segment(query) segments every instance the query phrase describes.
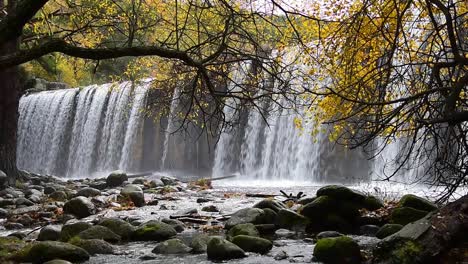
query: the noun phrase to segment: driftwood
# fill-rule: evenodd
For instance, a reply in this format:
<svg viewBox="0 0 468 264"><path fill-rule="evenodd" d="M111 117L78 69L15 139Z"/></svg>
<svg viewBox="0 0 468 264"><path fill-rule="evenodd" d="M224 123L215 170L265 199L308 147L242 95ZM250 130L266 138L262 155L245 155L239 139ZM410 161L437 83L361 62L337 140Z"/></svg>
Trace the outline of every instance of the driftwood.
<svg viewBox="0 0 468 264"><path fill-rule="evenodd" d="M204 225L208 224L208 220L196 218L190 217L182 217L177 219L180 220L178 221L192 223L197 224Z"/></svg>
<svg viewBox="0 0 468 264"><path fill-rule="evenodd" d="M248 193L244 196L248 197L259 198L272 198L278 195L270 194L253 193Z"/></svg>
<svg viewBox="0 0 468 264"><path fill-rule="evenodd" d="M300 192L295 195L294 196L291 192L289 195L287 194L282 190L279 191L282 193L283 197L288 198L282 202L285 202L292 201L296 202L302 198L306 196L303 192Z"/></svg>

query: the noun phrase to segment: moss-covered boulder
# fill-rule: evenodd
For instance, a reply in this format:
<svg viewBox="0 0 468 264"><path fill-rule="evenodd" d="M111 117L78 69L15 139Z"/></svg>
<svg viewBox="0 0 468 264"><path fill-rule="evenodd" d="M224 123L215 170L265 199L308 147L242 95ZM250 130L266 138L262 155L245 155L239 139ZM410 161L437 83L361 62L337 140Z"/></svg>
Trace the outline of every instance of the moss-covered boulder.
<svg viewBox="0 0 468 264"><path fill-rule="evenodd" d="M66 242L67 241L73 237L76 236L83 231L93 226L89 223L85 222L74 222L76 223L72 223L64 225L61 230L60 237L60 241Z"/></svg>
<svg viewBox="0 0 468 264"><path fill-rule="evenodd" d="M363 207L369 210L373 211L381 208L384 207L384 204L382 200L374 196L366 196L366 197L363 202Z"/></svg>
<svg viewBox="0 0 468 264"><path fill-rule="evenodd" d="M64 208L63 206L64 213L68 214L72 214L78 218L83 218L92 215L96 212L96 209L93 203L87 198L82 196L79 196L72 199L65 203Z"/></svg>
<svg viewBox="0 0 468 264"><path fill-rule="evenodd" d="M191 248L187 246L184 242L179 239L170 239L163 242L157 244L155 248L152 251L153 253L158 254L185 254L190 252Z"/></svg>
<svg viewBox="0 0 468 264"><path fill-rule="evenodd" d="M145 223L140 226L133 232L131 236L132 240L141 241L163 241L173 237L177 235L177 233L174 228L170 225L157 221L152 220Z"/></svg>
<svg viewBox="0 0 468 264"><path fill-rule="evenodd" d="M352 264L357 263L361 263L361 258L360 249L358 245L354 240L350 238L345 236L340 236L342 237L320 239L315 246L313 254L315 259L326 264L336 264L347 263Z"/></svg>
<svg viewBox="0 0 468 264"><path fill-rule="evenodd" d="M207 253L208 259L216 261L221 261L225 260L236 259L246 257L245 252L238 246L232 243L221 237L215 237L211 237L207 245Z"/></svg>
<svg viewBox="0 0 468 264"><path fill-rule="evenodd" d="M328 196L336 199L337 200L349 201L362 203L365 200L366 196L360 192L351 189L344 186L338 185L329 185L321 188L317 191L317 197L324 196Z"/></svg>
<svg viewBox="0 0 468 264"><path fill-rule="evenodd" d="M120 241L121 237L113 232L108 228L104 226L97 225L89 228L83 231L78 234L78 237L82 239L101 239L108 242L112 243L116 243Z"/></svg>
<svg viewBox="0 0 468 264"><path fill-rule="evenodd" d="M251 236L243 235L238 235L238 236L233 237L232 242L244 250L244 251L257 253L261 254L265 254L269 252L272 248L273 245L271 241L263 238Z"/></svg>
<svg viewBox="0 0 468 264"><path fill-rule="evenodd" d="M73 237L69 242L69 243L84 249L85 250L91 255L102 254L113 254L114 250L113 246L109 243L101 239L81 239L78 237Z"/></svg>
<svg viewBox="0 0 468 264"><path fill-rule="evenodd" d="M4 261L14 254L22 249L26 246L26 243L20 239L16 237L10 236L6 237L0 237L0 262Z"/></svg>
<svg viewBox="0 0 468 264"><path fill-rule="evenodd" d="M258 224L262 224L264 221L265 214L264 210L257 208L244 208L232 214L230 219L226 221L225 226L226 229L229 229L236 225L241 224L249 223Z"/></svg>
<svg viewBox="0 0 468 264"><path fill-rule="evenodd" d="M43 263L51 260L58 259L66 260L72 262L80 262L88 260L90 256L87 251L79 247L66 243L54 241L45 241L37 243L30 247L28 251L24 253L24 258L22 261L37 263Z"/></svg>
<svg viewBox="0 0 468 264"><path fill-rule="evenodd" d="M408 238L404 238L398 237L399 238L394 238L379 244L377 248L373 252L374 259L374 263L402 264L406 264L425 263L422 259L423 246L418 243L418 242Z"/></svg>
<svg viewBox="0 0 468 264"><path fill-rule="evenodd" d="M162 219L161 222L171 225L176 231L176 232L180 233L184 231L186 227L184 223L183 222L176 219L171 219L165 218L167 219Z"/></svg>
<svg viewBox="0 0 468 264"><path fill-rule="evenodd" d="M425 217L428 213L429 212L416 209L409 207L398 207L400 208L395 208L392 212L390 216L390 223L404 225L415 221Z"/></svg>
<svg viewBox="0 0 468 264"><path fill-rule="evenodd" d="M233 227L228 231L227 236L229 240L236 236L241 235L245 235L258 237L259 236L259 232L255 226L256 225L249 223L245 223L247 224L239 224Z"/></svg>
<svg viewBox="0 0 468 264"><path fill-rule="evenodd" d="M201 254L206 252L207 250L207 245L210 239L211 238L207 235L203 234L198 234L200 235L196 235L192 240L190 244L190 246L192 249L191 253L196 254Z"/></svg>
<svg viewBox="0 0 468 264"><path fill-rule="evenodd" d="M286 228L292 230L301 230L305 228L309 222L307 218L291 210L287 209L282 209L278 211L276 224L280 227L282 228Z"/></svg>
<svg viewBox="0 0 468 264"><path fill-rule="evenodd" d="M129 240L132 233L135 231L136 227L135 227L131 224L121 219L117 218L106 218L99 222L98 225L106 227L116 234L120 236L122 240Z"/></svg>
<svg viewBox="0 0 468 264"><path fill-rule="evenodd" d="M276 212L277 212L282 209L286 209L286 207L282 202L275 200L273 198L269 199L265 199L259 202L252 207L262 209L268 208L271 209Z"/></svg>
<svg viewBox="0 0 468 264"><path fill-rule="evenodd" d="M429 212L432 211L437 210L437 205L433 203L426 199L410 194L408 194L403 196L400 200L398 204L401 207L409 207L420 210Z"/></svg>
<svg viewBox="0 0 468 264"><path fill-rule="evenodd" d="M121 186L124 182L128 180L128 177L126 173L122 171L113 171L106 179L107 188L108 187L114 187Z"/></svg>
<svg viewBox="0 0 468 264"><path fill-rule="evenodd" d="M386 224L380 228L376 234L376 237L380 239L382 239L391 235L399 231L403 228L403 225L397 224Z"/></svg>
<svg viewBox="0 0 468 264"><path fill-rule="evenodd" d="M264 213L260 218L259 217L255 223L256 224L276 224L277 218L277 213L273 210L269 208L265 208L264 210L263 208Z"/></svg>
<svg viewBox="0 0 468 264"><path fill-rule="evenodd" d="M58 226L49 225L44 227L40 230L37 240L40 241L56 241L60 239L61 232L61 228Z"/></svg>

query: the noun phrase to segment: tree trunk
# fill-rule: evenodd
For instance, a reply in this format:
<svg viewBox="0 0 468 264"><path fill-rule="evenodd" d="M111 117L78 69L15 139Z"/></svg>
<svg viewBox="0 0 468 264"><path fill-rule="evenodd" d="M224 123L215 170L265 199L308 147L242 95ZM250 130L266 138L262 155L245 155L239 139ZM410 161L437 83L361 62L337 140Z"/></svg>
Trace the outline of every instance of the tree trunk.
<svg viewBox="0 0 468 264"><path fill-rule="evenodd" d="M19 176L19 172L16 166L16 139L17 131L18 111L19 101L21 93L21 84L19 71L19 67L15 66L4 70L0 70L0 154L0 169L8 175L10 184ZM17 51L19 46L19 40L17 39L0 45L0 56L8 54ZM15 1L8 1L8 11L13 13L15 6ZM0 4L3 5L3 0Z"/></svg>

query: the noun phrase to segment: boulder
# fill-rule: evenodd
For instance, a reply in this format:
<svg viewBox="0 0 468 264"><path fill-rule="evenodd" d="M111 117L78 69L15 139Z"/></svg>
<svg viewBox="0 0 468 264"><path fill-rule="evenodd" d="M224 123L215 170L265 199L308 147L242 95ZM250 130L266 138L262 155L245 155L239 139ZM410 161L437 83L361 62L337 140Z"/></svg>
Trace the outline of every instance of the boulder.
<svg viewBox="0 0 468 264"><path fill-rule="evenodd" d="M176 184L180 181L179 180L173 177L165 176L161 177L160 179L163 183L165 186L178 185Z"/></svg>
<svg viewBox="0 0 468 264"><path fill-rule="evenodd" d="M90 255L103 254L112 254L114 253L114 249L112 245L105 241L101 239L81 239L77 237L76 237L72 239L71 238L70 243L83 249L87 251Z"/></svg>
<svg viewBox="0 0 468 264"><path fill-rule="evenodd" d="M210 206L204 206L201 210L201 211L210 212L219 212L219 210L216 206L212 205L208 205Z"/></svg>
<svg viewBox="0 0 468 264"><path fill-rule="evenodd" d="M331 238L345 236L341 233L336 231L324 231L319 233L318 233L316 237L319 240L325 238Z"/></svg>
<svg viewBox="0 0 468 264"><path fill-rule="evenodd" d="M89 228L83 231L78 234L78 237L82 239L101 239L111 243L116 243L120 241L121 237L113 232L108 228L103 226L97 225Z"/></svg>
<svg viewBox="0 0 468 264"><path fill-rule="evenodd" d="M16 236L12 236L11 233L9 236L5 237L0 237L0 262L5 259L9 258L10 257L19 251L23 249L26 245L26 243Z"/></svg>
<svg viewBox="0 0 468 264"><path fill-rule="evenodd" d="M386 224L380 228L376 234L376 237L380 239L382 239L400 231L403 227L403 225L397 224Z"/></svg>
<svg viewBox="0 0 468 264"><path fill-rule="evenodd" d="M142 189L137 185L132 184L128 184L122 189L121 194L123 196L128 198L132 201L135 206L140 207L144 206L145 204L144 194Z"/></svg>
<svg viewBox="0 0 468 264"><path fill-rule="evenodd" d="M276 225L274 224L259 224L254 226L256 227L256 228L260 234L264 235L273 234L277 229Z"/></svg>
<svg viewBox="0 0 468 264"><path fill-rule="evenodd" d="M176 231L176 232L180 233L184 231L185 227L185 224L182 222L176 219L169 219L165 218L167 219L162 219L161 222L171 225Z"/></svg>
<svg viewBox="0 0 468 264"><path fill-rule="evenodd" d="M66 192L59 190L60 191L55 191L50 194L49 193L49 198L50 198L57 201L66 201L68 198L68 196Z"/></svg>
<svg viewBox="0 0 468 264"><path fill-rule="evenodd" d="M259 232L254 225L250 223L245 223L247 224L239 224L233 227L228 231L227 235L228 239L231 239L236 236L241 235L245 235L258 237L259 236Z"/></svg>
<svg viewBox="0 0 468 264"><path fill-rule="evenodd" d="M25 260L30 261L36 263L41 263L52 260L56 259L60 259L65 260L72 262L80 262L88 260L90 256L85 250L79 247L66 243L54 241L45 241L34 244L25 254Z"/></svg>
<svg viewBox="0 0 468 264"><path fill-rule="evenodd" d="M363 207L371 211L373 211L381 208L384 207L384 204L382 200L374 196L366 196L366 197L363 202Z"/></svg>
<svg viewBox="0 0 468 264"><path fill-rule="evenodd" d="M424 217L428 214L428 213L429 212L416 209L409 207L398 207L393 210L390 216L390 223L404 225L415 221L420 219Z"/></svg>
<svg viewBox="0 0 468 264"><path fill-rule="evenodd" d="M138 241L163 241L168 239L178 234L177 233L174 228L170 225L157 221L151 220L138 227L132 234L132 239Z"/></svg>
<svg viewBox="0 0 468 264"><path fill-rule="evenodd" d="M408 194L403 196L400 200L398 204L401 207L409 207L420 210L425 211L429 211L427 212L433 211L438 209L436 205L428 200L411 194Z"/></svg>
<svg viewBox="0 0 468 264"><path fill-rule="evenodd" d="M106 181L107 187L111 187L109 188L121 186L124 182L128 181L128 177L126 173L122 171L118 170L111 173L106 179Z"/></svg>
<svg viewBox="0 0 468 264"><path fill-rule="evenodd" d="M352 239L348 237L344 236L333 238L325 238L318 240L317 244L315 245L313 254L315 259L326 264L332 264L347 263L352 264L357 263L361 263L361 258L360 249L357 243Z"/></svg>
<svg viewBox="0 0 468 264"><path fill-rule="evenodd" d="M189 253L192 249L189 247L183 242L179 239L170 239L163 242L157 244L156 246L152 251L153 253L158 254L182 254Z"/></svg>
<svg viewBox="0 0 468 264"><path fill-rule="evenodd" d="M277 219L276 223L279 227L283 228L287 228L293 230L303 230L309 222L307 218L291 210L285 209L280 209L277 213Z"/></svg>
<svg viewBox="0 0 468 264"><path fill-rule="evenodd" d="M65 242L69 240L83 231L93 226L89 223L85 222L77 222L73 223L67 224L62 227L60 236L60 240Z"/></svg>
<svg viewBox="0 0 468 264"><path fill-rule="evenodd" d="M117 218L108 218L101 220L98 224L98 225L106 227L116 234L120 236L122 240L129 240L132 234L135 230L136 228L131 224L121 219Z"/></svg>
<svg viewBox="0 0 468 264"><path fill-rule="evenodd" d="M207 235L203 234L197 234L192 240L190 244L190 246L192 249L192 251L191 252L195 254L201 254L206 252L207 250L207 245L210 239L211 238Z"/></svg>
<svg viewBox="0 0 468 264"><path fill-rule="evenodd" d="M94 204L87 198L85 197L79 196L70 200L64 205L63 209L65 214L71 214L77 217L78 218L83 218L94 214L96 211Z"/></svg>
<svg viewBox="0 0 468 264"><path fill-rule="evenodd" d="M232 240L232 243L236 244L238 246L243 250L248 252L252 252L261 254L265 254L271 250L273 245L271 241L263 238L245 235L237 235L239 236L235 236Z"/></svg>
<svg viewBox="0 0 468 264"><path fill-rule="evenodd" d="M296 232L286 229L279 229L274 232L274 233L277 237L282 238L287 238L294 237L296 234Z"/></svg>
<svg viewBox="0 0 468 264"><path fill-rule="evenodd" d="M265 199L252 206L255 208L263 209L267 208L271 209L277 213L279 210L283 209L287 209L285 205L282 203L276 200L272 199Z"/></svg>
<svg viewBox="0 0 468 264"><path fill-rule="evenodd" d="M326 196L332 197L333 198L337 200L349 201L361 203L365 200L366 196L358 191L352 190L344 186L338 185L330 185L322 187L318 190L317 191L317 197Z"/></svg>
<svg viewBox="0 0 468 264"><path fill-rule="evenodd" d="M41 229L37 239L39 241L56 241L60 239L61 232L61 228L58 226L57 226L50 225L46 226Z"/></svg>
<svg viewBox="0 0 468 264"><path fill-rule="evenodd" d="M215 237L211 237L207 245L207 253L208 259L216 261L221 261L225 260L236 259L246 257L245 252L241 248L234 244L221 237Z"/></svg>
<svg viewBox="0 0 468 264"><path fill-rule="evenodd" d="M262 218L266 215L265 214L264 210L257 208L244 208L232 214L230 219L226 221L225 226L228 230L229 229L234 226L240 224L249 223L258 224L262 224L264 219Z"/></svg>
<svg viewBox="0 0 468 264"><path fill-rule="evenodd" d="M77 193L76 195L78 196L89 197L93 197L101 195L101 191L97 189L89 187L85 187L87 188L80 189Z"/></svg>

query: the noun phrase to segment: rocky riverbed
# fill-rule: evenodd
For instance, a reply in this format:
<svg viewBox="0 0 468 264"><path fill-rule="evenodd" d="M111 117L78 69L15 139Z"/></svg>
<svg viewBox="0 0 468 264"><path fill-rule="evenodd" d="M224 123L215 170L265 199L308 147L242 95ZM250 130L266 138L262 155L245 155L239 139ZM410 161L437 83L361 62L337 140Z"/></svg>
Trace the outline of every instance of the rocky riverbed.
<svg viewBox="0 0 468 264"><path fill-rule="evenodd" d="M226 261L234 263L308 263L320 261L326 263L361 263L373 261L376 250L393 234L398 232L406 225L415 221L421 221L438 207L431 202L415 195L405 195L398 200L384 199L378 196L336 185L316 187L285 189L283 194L278 188L269 189L212 187L210 180L199 180L187 183L166 176L129 179L124 172L117 171L102 179L61 180L53 177L30 175L13 187L4 185L0 193L0 216L3 229L0 233L0 259L4 262L26 262L43 263L56 259L74 262L95 263L211 263L215 261Z"/></svg>

